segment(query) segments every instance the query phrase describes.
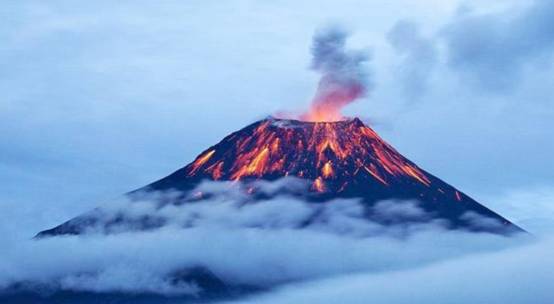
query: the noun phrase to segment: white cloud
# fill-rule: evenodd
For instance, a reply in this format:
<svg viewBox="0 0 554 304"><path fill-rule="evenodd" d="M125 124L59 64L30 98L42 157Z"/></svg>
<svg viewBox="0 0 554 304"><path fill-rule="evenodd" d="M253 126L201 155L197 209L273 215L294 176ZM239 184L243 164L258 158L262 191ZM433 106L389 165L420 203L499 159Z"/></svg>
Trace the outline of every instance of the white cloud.
<svg viewBox="0 0 554 304"><path fill-rule="evenodd" d="M60 236L43 238L38 240L5 240L0 261L0 287L6 287L17 282L30 282L64 290L114 292L151 292L165 294L197 294L202 287L191 281L175 285L172 274L180 270L203 267L227 284L253 286L266 289L280 284L362 272L379 273L419 267L440 261L482 252L488 252L514 247L527 243L526 237L522 236L510 238L497 235L447 230L440 221L434 221L411 202L386 201L374 206L374 213L406 218L420 222L386 226L370 221L365 217L367 210L356 200L337 200L324 203L308 203L285 196L259 202L250 201L237 185L231 187L228 183L210 183L200 186L205 191L210 188L215 194L209 199L177 205L158 205L159 200L164 194L144 195L140 201L118 200L94 211L97 221L97 227L80 236ZM159 220L164 226L148 231L137 231L145 216ZM262 184L260 191L277 189L275 185ZM106 223L113 224L109 229L100 228ZM170 192L165 197L174 197L176 193Z"/></svg>
<svg viewBox="0 0 554 304"><path fill-rule="evenodd" d="M381 273L367 273L345 276L303 284L293 285L271 294L253 298L249 301L241 301L241 303L294 303L342 303L346 304L363 303L383 303L398 304L405 303L454 304L477 303L498 304L502 303L521 304L531 303L546 304L554 302L554 294L551 289L551 283L554 279L554 260L549 257L554 249L554 241L550 239L519 248L460 258L413 269Z"/></svg>

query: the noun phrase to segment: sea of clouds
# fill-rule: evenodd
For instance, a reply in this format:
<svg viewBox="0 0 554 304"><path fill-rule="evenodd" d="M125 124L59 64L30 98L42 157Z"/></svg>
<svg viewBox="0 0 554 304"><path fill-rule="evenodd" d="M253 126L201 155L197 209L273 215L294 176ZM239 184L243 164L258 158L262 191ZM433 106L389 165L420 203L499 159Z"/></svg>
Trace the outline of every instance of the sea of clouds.
<svg viewBox="0 0 554 304"><path fill-rule="evenodd" d="M342 199L323 203L309 203L286 195L259 202L250 200L244 189L229 183L208 183L191 192L193 197L201 193L206 198L179 205L159 203L179 196L177 192L153 193L108 202L91 213L98 219L97 224L80 236L60 236L25 240L7 239L0 250L0 288L7 288L21 282L29 289L101 292L150 293L169 296L198 295L203 289L194 281L175 281L172 276L176 271L203 267L226 284L252 287L276 292L262 295L262 299L251 299L255 304L259 301L279 303L362 303L369 297L390 303L404 303L417 296L423 299L437 299L454 292L487 296L492 293L528 294L535 298L548 299L547 282L554 278L552 263L547 257L554 247L550 241L542 241L529 235L504 236L448 229L448 222L437 220L419 208L415 201L383 201L370 208L373 214L385 217L420 221L401 221L394 225L386 226L366 219L367 209L359 201ZM302 187L294 182L257 183L256 190L273 195L285 187ZM137 230L137 223L145 216L158 219L160 225L145 231ZM108 229L103 228L105 223L112 223L114 218L126 219ZM534 285L519 292L513 288L516 283L522 286Z"/></svg>

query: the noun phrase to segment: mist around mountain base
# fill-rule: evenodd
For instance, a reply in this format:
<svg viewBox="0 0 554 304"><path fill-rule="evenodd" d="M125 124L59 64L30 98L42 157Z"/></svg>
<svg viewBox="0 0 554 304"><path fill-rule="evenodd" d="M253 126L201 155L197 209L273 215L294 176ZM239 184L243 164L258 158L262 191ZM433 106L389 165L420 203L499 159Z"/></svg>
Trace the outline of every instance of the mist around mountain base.
<svg viewBox="0 0 554 304"><path fill-rule="evenodd" d="M97 302L107 295L124 295L125 302L141 296L153 303L230 300L255 303L362 303L368 300L391 303L413 303L414 299L434 303L440 298L445 303L465 303L474 296L492 303L529 303L548 303L552 298L548 282L554 279L554 267L546 255L553 252L554 242L526 234L508 236L449 229L448 221L437 220L419 208L416 201L382 201L371 207L383 217L418 219L391 225L383 225L363 217L367 208L354 199L339 199L321 204L308 203L288 196L278 196L262 202L248 202L246 194L229 183L207 183L200 190L214 194L209 199L182 205L159 205L159 196L175 196L174 192L155 193L134 201L124 198L106 203L95 211L104 222L116 223L108 229L103 225L94 226L82 235L68 235L6 242L0 251L0 288L24 290L46 300L61 293L92 294ZM135 226L145 215L159 217L161 225L144 230ZM262 189L269 192L276 191L275 183L264 183ZM114 217L128 220L113 222ZM491 224L485 218L481 224ZM485 282L489 288L481 288ZM216 294L223 290L224 296Z"/></svg>

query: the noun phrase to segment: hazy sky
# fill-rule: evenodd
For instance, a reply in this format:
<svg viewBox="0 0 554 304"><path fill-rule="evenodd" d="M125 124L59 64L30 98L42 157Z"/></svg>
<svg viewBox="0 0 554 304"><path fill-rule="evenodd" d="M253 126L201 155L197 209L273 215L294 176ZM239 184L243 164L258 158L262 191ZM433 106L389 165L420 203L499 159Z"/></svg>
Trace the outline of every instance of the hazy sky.
<svg viewBox="0 0 554 304"><path fill-rule="evenodd" d="M368 49L372 55L368 65L374 85L373 92L347 109L346 114L363 117L377 132L418 165L510 217L521 221L554 215L551 199L554 195L554 111L553 102L554 4L550 1L454 1L435 0L321 1L94 1L76 3L70 1L4 1L0 8L0 202L7 226L18 223L26 236L91 208L98 202L141 186L166 175L190 162L198 153L231 132L279 110L305 110L314 92L318 75L309 69L311 39L316 29L337 23L351 31L349 46Z"/></svg>

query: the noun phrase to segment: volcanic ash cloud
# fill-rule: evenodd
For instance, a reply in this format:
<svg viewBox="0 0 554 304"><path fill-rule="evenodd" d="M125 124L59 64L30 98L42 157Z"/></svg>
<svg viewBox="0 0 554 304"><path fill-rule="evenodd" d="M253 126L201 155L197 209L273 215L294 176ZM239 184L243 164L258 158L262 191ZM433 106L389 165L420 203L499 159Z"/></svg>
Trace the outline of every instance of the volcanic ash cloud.
<svg viewBox="0 0 554 304"><path fill-rule="evenodd" d="M312 53L312 61L311 68L321 74L317 90L312 103L310 110L302 116L302 120L315 121L334 121L341 120L342 116L340 112L343 107L353 102L367 93L371 87L368 74L365 68L364 63L368 61L369 55L366 51L354 50L346 50L346 41L349 35L346 31L338 27L329 27L316 33L313 39L311 51Z"/></svg>

